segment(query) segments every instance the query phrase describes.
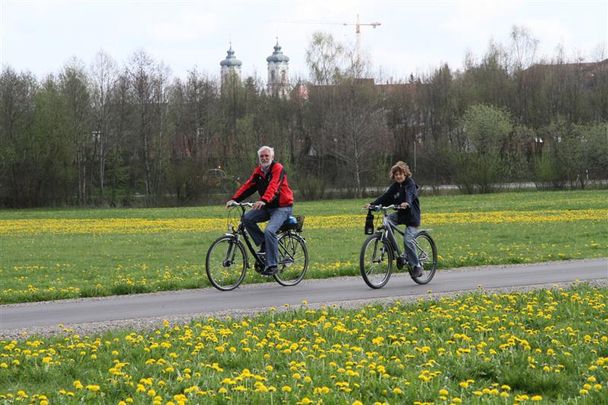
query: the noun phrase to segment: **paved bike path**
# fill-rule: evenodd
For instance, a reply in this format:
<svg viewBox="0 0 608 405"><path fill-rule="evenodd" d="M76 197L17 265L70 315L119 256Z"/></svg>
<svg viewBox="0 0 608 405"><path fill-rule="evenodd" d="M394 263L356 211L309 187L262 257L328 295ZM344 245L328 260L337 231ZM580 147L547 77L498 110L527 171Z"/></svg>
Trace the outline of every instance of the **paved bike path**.
<svg viewBox="0 0 608 405"><path fill-rule="evenodd" d="M350 305L373 301L382 301L396 299L406 300L478 290L503 290L537 288L579 281L608 283L608 258L596 259L507 266L495 266L438 271L430 284L421 286L416 284L405 274L394 274L388 284L383 289L373 290L366 286L361 277L345 277L317 280L305 280L295 287L283 287L274 282L243 286L231 292L222 292L211 288L85 299L66 300L49 302L5 305L0 306L0 336L13 335L18 332L32 332L55 327L60 324L71 327L85 324L110 323L118 327L129 327L130 323L146 321L157 322L162 319L182 319L237 313L251 313L268 309L299 305L306 301L310 307L328 304Z"/></svg>

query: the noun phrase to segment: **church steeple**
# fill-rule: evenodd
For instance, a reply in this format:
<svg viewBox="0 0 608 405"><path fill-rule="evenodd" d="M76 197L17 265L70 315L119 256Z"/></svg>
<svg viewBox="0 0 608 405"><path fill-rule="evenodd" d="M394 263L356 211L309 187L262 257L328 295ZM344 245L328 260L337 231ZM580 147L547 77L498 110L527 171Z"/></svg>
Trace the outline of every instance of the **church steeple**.
<svg viewBox="0 0 608 405"><path fill-rule="evenodd" d="M241 72L241 68L242 62L235 57L235 53L230 42L230 46L225 59L220 62L221 70L221 79L222 83L223 83L232 78L240 81Z"/></svg>
<svg viewBox="0 0 608 405"><path fill-rule="evenodd" d="M288 67L289 57L283 54L282 49L278 42L278 37L275 45L273 54L267 57L268 67L268 79L267 90L269 94L282 97L288 97L288 92L289 80L288 76L289 66Z"/></svg>

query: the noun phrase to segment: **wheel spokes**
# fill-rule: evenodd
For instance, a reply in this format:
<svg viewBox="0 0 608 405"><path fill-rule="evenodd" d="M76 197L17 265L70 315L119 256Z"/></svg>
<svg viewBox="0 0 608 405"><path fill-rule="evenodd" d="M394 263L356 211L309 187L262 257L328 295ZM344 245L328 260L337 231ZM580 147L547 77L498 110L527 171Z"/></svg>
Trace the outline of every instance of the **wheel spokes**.
<svg viewBox="0 0 608 405"><path fill-rule="evenodd" d="M304 241L295 235L290 234L286 234L279 239L279 259L278 257L279 273L274 277L281 285L295 285L302 279L307 269L308 263L307 253Z"/></svg>
<svg viewBox="0 0 608 405"><path fill-rule="evenodd" d="M364 251L363 264L363 270L367 279L368 283L374 286L382 286L388 278L391 264L388 250L384 242L380 238L376 238L369 241Z"/></svg>
<svg viewBox="0 0 608 405"><path fill-rule="evenodd" d="M225 238L217 241L212 245L208 253L206 261L206 268L207 274L212 284L217 288L221 290L228 290L236 288L242 281L245 275L246 267L245 260L245 254L241 245L229 238Z"/></svg>

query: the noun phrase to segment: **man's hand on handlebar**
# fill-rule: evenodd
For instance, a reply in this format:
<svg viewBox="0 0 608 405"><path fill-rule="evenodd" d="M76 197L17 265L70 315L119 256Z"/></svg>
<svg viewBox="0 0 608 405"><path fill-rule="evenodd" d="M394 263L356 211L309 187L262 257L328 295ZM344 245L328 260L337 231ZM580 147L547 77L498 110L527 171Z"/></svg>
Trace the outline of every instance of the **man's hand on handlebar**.
<svg viewBox="0 0 608 405"><path fill-rule="evenodd" d="M230 201L226 202L226 208L230 208L231 207L235 204L236 204L236 201L232 200L228 200Z"/></svg>
<svg viewBox="0 0 608 405"><path fill-rule="evenodd" d="M254 203L253 204L252 208L255 209L261 209L267 204L263 201L259 200Z"/></svg>

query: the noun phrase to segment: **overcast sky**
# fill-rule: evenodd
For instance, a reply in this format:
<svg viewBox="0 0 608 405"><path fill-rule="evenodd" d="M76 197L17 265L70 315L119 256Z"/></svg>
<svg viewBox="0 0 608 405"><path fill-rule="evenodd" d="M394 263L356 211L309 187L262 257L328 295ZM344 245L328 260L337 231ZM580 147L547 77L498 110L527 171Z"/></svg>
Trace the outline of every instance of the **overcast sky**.
<svg viewBox="0 0 608 405"><path fill-rule="evenodd" d="M286 55L290 57L290 77L309 77L305 62L305 50L314 31L332 33L337 40L354 45L356 34L354 24L359 13L361 23L380 22L380 27L361 26L361 45L372 60L374 71L384 79L405 79L411 74L425 74L446 61L453 69L461 68L467 51L482 58L491 40L507 45L513 25L526 27L539 42L539 57L553 57L559 45L563 47L566 58L592 61L608 57L608 0L541 1L537 0L314 0L80 0L0 0L0 63L19 71L30 71L40 78L49 73L58 73L70 58L76 57L88 67L98 51L103 50L123 65L135 51L143 49L153 58L169 67L174 77L181 77L194 68L213 76L219 76L219 63L225 56L230 43L241 61L244 75L257 75L266 80L266 57L271 54L277 37Z"/></svg>

